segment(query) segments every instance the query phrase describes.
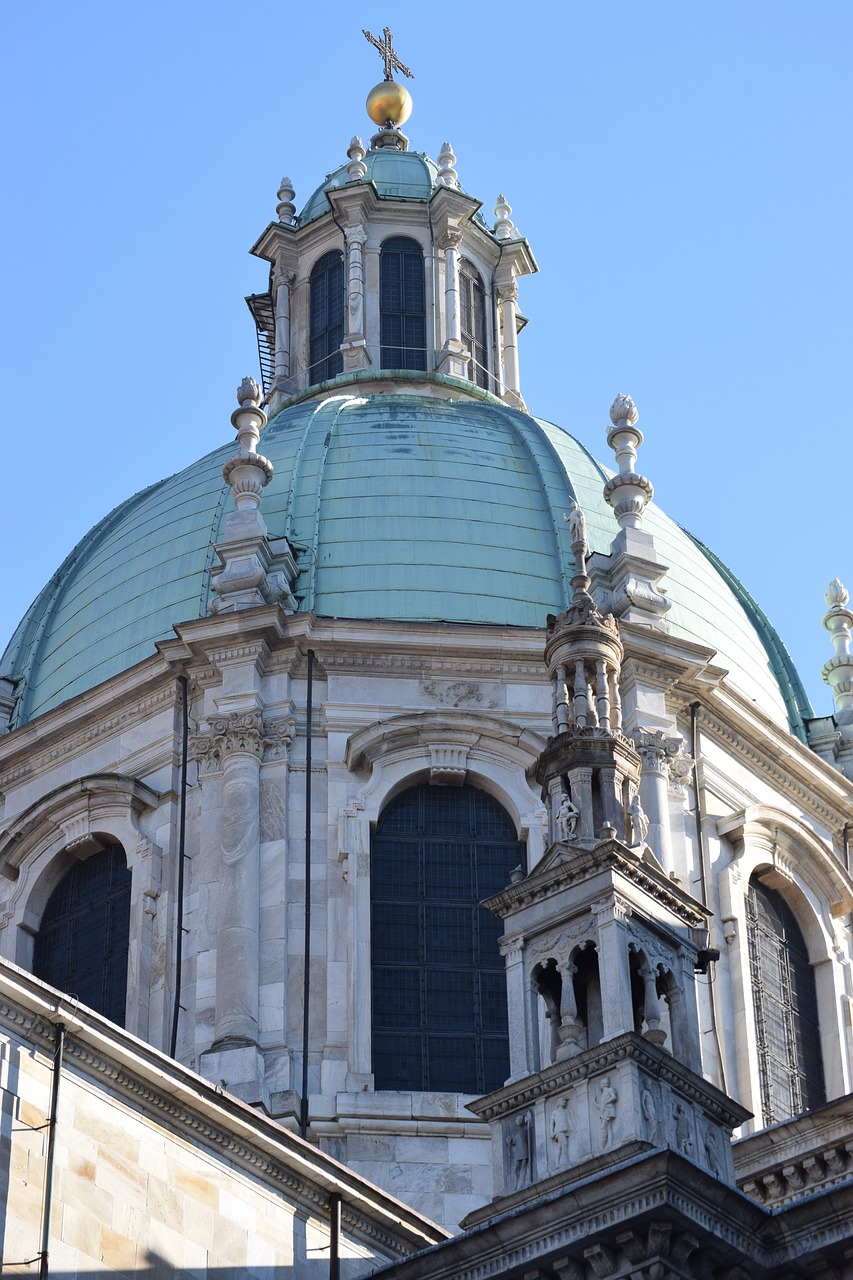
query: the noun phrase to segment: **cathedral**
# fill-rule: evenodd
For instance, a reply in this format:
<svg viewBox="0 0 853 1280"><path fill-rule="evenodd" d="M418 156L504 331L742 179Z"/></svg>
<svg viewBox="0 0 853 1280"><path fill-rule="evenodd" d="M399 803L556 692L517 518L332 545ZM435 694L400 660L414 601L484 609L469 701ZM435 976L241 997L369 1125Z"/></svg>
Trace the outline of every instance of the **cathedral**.
<svg viewBox="0 0 853 1280"><path fill-rule="evenodd" d="M535 390L522 379L520 288L538 264L503 195L489 208L467 190L448 141L430 158L405 136L412 101L388 29L375 44L385 72L366 100L371 125L303 204L282 178L273 219L250 250L269 265L269 290L246 299L258 338L260 378L244 377L230 412L236 438L113 509L70 553L17 627L0 664L0 1210L3 1268L11 1274L229 1277L568 1280L849 1280L853 1275L853 609L839 579L826 589L826 667L836 713L816 718L786 649L757 602L719 558L654 505L637 404L622 391L603 410L601 439L581 441L535 414Z"/></svg>

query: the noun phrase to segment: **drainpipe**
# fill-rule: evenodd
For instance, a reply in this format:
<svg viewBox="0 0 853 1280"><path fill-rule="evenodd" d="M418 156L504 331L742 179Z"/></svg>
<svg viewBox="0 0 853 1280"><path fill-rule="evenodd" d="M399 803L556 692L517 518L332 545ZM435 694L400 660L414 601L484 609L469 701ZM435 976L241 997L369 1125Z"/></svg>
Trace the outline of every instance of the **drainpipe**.
<svg viewBox="0 0 853 1280"><path fill-rule="evenodd" d="M700 746L698 716L701 705L698 701L691 704L691 753L693 760L692 770L695 800L694 812L696 829L697 847L699 858L701 893L703 905L708 906L708 897L706 873L707 852L703 828L704 817L699 779L698 763ZM717 1000L714 979L709 974L711 1029L716 1048L723 1091L728 1093L724 1058L719 1033L716 1011Z"/></svg>
<svg viewBox="0 0 853 1280"><path fill-rule="evenodd" d="M341 1212L342 1198L339 1193L332 1193L329 1200L330 1223L330 1247L329 1280L340 1280L340 1247L341 1225Z"/></svg>
<svg viewBox="0 0 853 1280"><path fill-rule="evenodd" d="M47 1280L52 1202L52 1198L59 1088L65 1040L65 1026L59 1022L56 1026L56 1036L54 1049L53 1070L46 1165L42 1241L39 1272L40 1280Z"/></svg>
<svg viewBox="0 0 853 1280"><path fill-rule="evenodd" d="M184 674L178 677L181 692L182 737L179 820L176 929L175 992L170 1047L170 1056L175 1059L178 1031L182 978L184 891L184 880L187 780L188 750L188 680Z"/></svg>
<svg viewBox="0 0 853 1280"><path fill-rule="evenodd" d="M309 1041L311 930L311 817L313 678L314 652L309 649L307 655L306 730L305 841L305 885L304 940L303 1017L301 1101L300 1114L300 1136L306 1140L308 1125L308 1063Z"/></svg>

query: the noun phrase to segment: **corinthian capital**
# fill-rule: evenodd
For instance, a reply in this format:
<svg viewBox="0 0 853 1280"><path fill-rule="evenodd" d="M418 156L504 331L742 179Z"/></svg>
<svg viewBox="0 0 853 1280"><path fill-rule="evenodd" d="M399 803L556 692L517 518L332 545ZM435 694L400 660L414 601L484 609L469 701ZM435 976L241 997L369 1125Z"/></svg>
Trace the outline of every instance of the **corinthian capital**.
<svg viewBox="0 0 853 1280"><path fill-rule="evenodd" d="M207 729L191 737L190 746L193 757L197 762L201 773L218 772L227 756L239 753L252 755L260 759L265 745L263 720L259 711L210 717L207 722Z"/></svg>

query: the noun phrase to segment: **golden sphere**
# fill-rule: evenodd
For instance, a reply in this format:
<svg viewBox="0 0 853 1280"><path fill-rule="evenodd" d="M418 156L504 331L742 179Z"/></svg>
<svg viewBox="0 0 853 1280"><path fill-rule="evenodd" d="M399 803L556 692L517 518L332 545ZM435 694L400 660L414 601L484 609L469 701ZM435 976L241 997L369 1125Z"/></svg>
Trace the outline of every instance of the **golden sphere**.
<svg viewBox="0 0 853 1280"><path fill-rule="evenodd" d="M367 113L373 122L382 127L390 123L396 126L402 125L411 115L412 107L412 98L404 86L394 81L383 81L372 88L367 97L366 102Z"/></svg>

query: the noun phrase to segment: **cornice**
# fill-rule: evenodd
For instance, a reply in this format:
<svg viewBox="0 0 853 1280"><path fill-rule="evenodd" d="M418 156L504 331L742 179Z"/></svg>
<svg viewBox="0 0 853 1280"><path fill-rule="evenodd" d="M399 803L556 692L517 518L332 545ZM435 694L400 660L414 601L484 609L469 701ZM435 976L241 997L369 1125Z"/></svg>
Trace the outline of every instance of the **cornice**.
<svg viewBox="0 0 853 1280"><path fill-rule="evenodd" d="M66 1025L65 1060L90 1078L108 1081L108 1087L145 1111L148 1116L196 1144L199 1140L286 1195L287 1199L323 1219L327 1216L329 1191L342 1193L345 1224L357 1238L370 1241L392 1256L405 1256L413 1249L447 1238L447 1233L320 1151L234 1098L215 1090L207 1081L91 1012L62 997L54 1004L55 993L5 961L0 966L0 1016L25 1039L49 1055L53 1050L56 1024Z"/></svg>
<svg viewBox="0 0 853 1280"><path fill-rule="evenodd" d="M663 873L641 860L617 840L608 840L590 849L559 845L539 863L527 877L486 900L483 905L505 920L511 912L553 896L555 892L571 887L603 870L612 870L638 887L688 925L695 928L706 927L711 913Z"/></svg>
<svg viewBox="0 0 853 1280"><path fill-rule="evenodd" d="M155 671L155 678L159 686L147 693L130 688L126 702L114 697L107 703L103 694L112 682L98 688L96 698L86 694L28 723L0 740L0 792L4 792L26 779L34 777L68 756L80 753L103 739L115 736L161 712L177 705L177 691L174 679L169 672ZM3 769L3 757L8 754L20 762Z"/></svg>

